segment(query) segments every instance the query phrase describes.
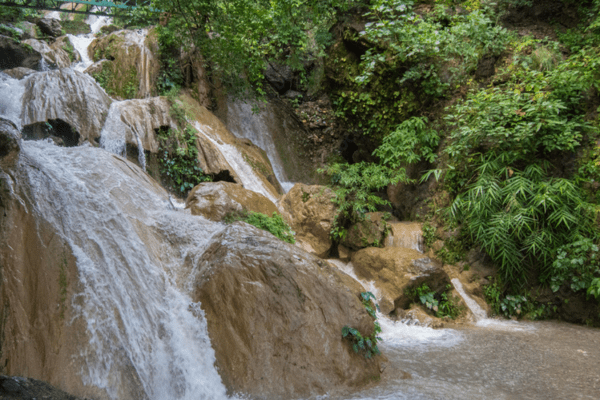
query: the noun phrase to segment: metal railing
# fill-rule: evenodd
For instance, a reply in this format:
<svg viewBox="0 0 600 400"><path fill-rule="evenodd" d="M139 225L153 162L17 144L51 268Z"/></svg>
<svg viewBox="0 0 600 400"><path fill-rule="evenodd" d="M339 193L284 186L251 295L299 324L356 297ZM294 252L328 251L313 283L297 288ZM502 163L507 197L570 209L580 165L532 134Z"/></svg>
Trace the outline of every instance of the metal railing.
<svg viewBox="0 0 600 400"><path fill-rule="evenodd" d="M104 0L8 0L0 0L0 6L24 8L82 14L111 16L110 9L113 8L131 10L142 5L149 5L150 0L128 0L119 2ZM86 7L79 6L84 4Z"/></svg>

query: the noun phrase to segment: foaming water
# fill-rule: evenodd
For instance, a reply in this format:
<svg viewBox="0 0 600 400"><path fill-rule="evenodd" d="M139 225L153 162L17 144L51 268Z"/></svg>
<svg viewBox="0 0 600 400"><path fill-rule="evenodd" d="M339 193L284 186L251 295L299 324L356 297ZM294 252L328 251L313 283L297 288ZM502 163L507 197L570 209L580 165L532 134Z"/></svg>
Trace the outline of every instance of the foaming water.
<svg viewBox="0 0 600 400"><path fill-rule="evenodd" d="M242 184L245 188L261 194L266 197L274 203L277 203L277 198L268 190L266 188L251 166L246 162L240 152L235 146L223 143L219 140L213 137L210 131L211 129L209 126L203 125L197 121L192 121L192 125L203 135L218 148L237 175L242 180Z"/></svg>
<svg viewBox="0 0 600 400"><path fill-rule="evenodd" d="M2 72L0 72L0 117L12 121L21 130L21 114L23 106L22 103L22 99L25 89L25 80L17 80Z"/></svg>
<svg viewBox="0 0 600 400"><path fill-rule="evenodd" d="M76 314L86 322L89 344L82 343L77 362L82 365L81 376L84 383L104 389L112 399L136 398L153 400L176 399L226 399L226 391L214 366L215 359L200 304L192 302L190 294L194 260L201 255L208 240L222 229L222 225L174 209L167 193L136 166L101 149L90 147L60 148L46 142L24 142L23 147L23 172L38 214L55 228L69 245L77 260L81 291L71 300Z"/></svg>
<svg viewBox="0 0 600 400"><path fill-rule="evenodd" d="M344 262L338 259L328 259L327 261L334 266L339 270L347 275L351 277L356 281L367 291L371 292L378 300L381 299L381 295L374 282L372 281L366 281L359 278L355 273L353 265L351 262Z"/></svg>
<svg viewBox="0 0 600 400"><path fill-rule="evenodd" d="M75 36L75 35L68 34L68 36L75 49L78 51L81 57L81 61L71 67L80 72L84 72L87 68L93 64L93 62L89 56L88 48L91 43L95 38L94 34L80 35Z"/></svg>

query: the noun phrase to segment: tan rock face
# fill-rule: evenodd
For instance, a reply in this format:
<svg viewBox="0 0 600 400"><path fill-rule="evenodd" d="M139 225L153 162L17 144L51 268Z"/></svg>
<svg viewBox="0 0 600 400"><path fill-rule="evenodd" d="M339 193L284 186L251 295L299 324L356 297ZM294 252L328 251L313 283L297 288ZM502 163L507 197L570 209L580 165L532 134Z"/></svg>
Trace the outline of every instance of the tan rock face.
<svg viewBox="0 0 600 400"><path fill-rule="evenodd" d="M330 189L323 186L315 185L310 186L304 184L298 183L286 194L282 197L279 203L279 207L284 218L289 221L291 227L296 233L296 239L300 247L306 251L321 257L326 257L332 245L330 233L337 209L332 202L334 195Z"/></svg>
<svg viewBox="0 0 600 400"><path fill-rule="evenodd" d="M288 399L333 392L343 387L360 385L379 377L379 357L368 361L363 356L352 351L348 342L342 339L341 330L345 325L352 326L367 334L373 329L373 323L358 298L361 286L323 261L246 224L236 223L214 237L199 261L193 300L200 301L206 316L209 333L221 376L229 391L249 394L252 398L269 399Z"/></svg>
<svg viewBox="0 0 600 400"><path fill-rule="evenodd" d="M407 248L423 252L424 248L424 241L422 233L422 224L415 222L389 222L389 232L385 239L384 243L385 247L398 247Z"/></svg>
<svg viewBox="0 0 600 400"><path fill-rule="evenodd" d="M271 216L274 212L278 212L276 206L264 196L258 193L245 189L240 185L228 182L204 182L193 188L186 201L186 208L190 208L192 215L201 215L208 219L215 221L220 221L227 214L231 212L244 210L262 213Z"/></svg>
<svg viewBox="0 0 600 400"><path fill-rule="evenodd" d="M0 118L0 169L7 169L13 167L17 160L20 150L20 144L21 134L13 123L7 120Z"/></svg>
<svg viewBox="0 0 600 400"><path fill-rule="evenodd" d="M355 273L361 278L370 281L374 281L375 286L379 289L382 296L379 304L382 312L388 314L398 307L406 308L410 300L405 294L405 290L413 286L418 286L424 282L428 283L429 287L436 291L449 283L448 276L437 262L432 260L415 250L395 247L381 248L370 247L360 250L353 254L352 261Z"/></svg>
<svg viewBox="0 0 600 400"><path fill-rule="evenodd" d="M111 95L122 99L145 98L156 94L156 83L160 68L160 64L157 56L158 52L158 43L154 31L142 30L131 31L127 30L122 30L94 40L88 48L89 55L95 62L104 59L110 60L101 65L101 72L95 73L103 73L106 81L105 88Z"/></svg>
<svg viewBox="0 0 600 400"><path fill-rule="evenodd" d="M71 125L80 134L79 143L86 141L94 143L99 137L111 103L110 99L98 84L88 76L70 69L62 69L35 74L26 79L25 92L23 96L22 125L25 126L36 123L43 123L49 120L59 119Z"/></svg>

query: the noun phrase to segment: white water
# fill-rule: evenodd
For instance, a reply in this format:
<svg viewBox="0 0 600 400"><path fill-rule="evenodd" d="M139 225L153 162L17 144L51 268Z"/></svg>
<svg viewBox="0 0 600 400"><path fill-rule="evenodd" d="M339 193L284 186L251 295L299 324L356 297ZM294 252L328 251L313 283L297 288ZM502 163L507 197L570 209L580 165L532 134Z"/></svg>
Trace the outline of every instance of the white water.
<svg viewBox="0 0 600 400"><path fill-rule="evenodd" d="M193 271L184 268L186 258L192 261L201 255L206 242L224 226L174 209L166 192L135 166L101 149L86 146L63 148L42 141L23 143L23 154L28 160L22 170L26 174L37 213L54 227L68 244L76 257L82 292L71 300L75 310L87 323L89 343L81 345L82 378L85 383L105 389L111 398L147 398L151 400L182 399L226 399L225 389L214 366L215 358L207 333L205 320L199 303L191 302L190 286L183 283L192 280Z"/></svg>
<svg viewBox="0 0 600 400"><path fill-rule="evenodd" d="M456 290L462 298L465 303L469 309L472 313L476 321L481 321L487 317L486 311L481 308L478 303L469 296L465 292L461 282L457 278L453 278L451 282Z"/></svg>
<svg viewBox="0 0 600 400"><path fill-rule="evenodd" d="M88 52L88 48L91 43L95 38L93 34L81 35L74 35L68 34L68 36L76 51L78 51L81 57L81 61L73 65L72 64L72 68L80 72L84 72L87 68L93 64L93 62L90 58Z"/></svg>
<svg viewBox="0 0 600 400"><path fill-rule="evenodd" d="M267 124L268 119L273 117L270 110L262 110L257 115L253 112L251 104L238 101L228 103L228 114L234 116L239 123L235 126L231 126L230 129L235 136L249 139L256 145L262 149L265 150L270 161L274 172L284 191L286 193L293 187L294 183L289 181L283 167L283 164L275 145Z"/></svg>
<svg viewBox="0 0 600 400"><path fill-rule="evenodd" d="M18 129L21 129L22 98L25 90L25 79L21 80L17 80L2 72L0 72L0 117L10 120L16 125Z"/></svg>
<svg viewBox="0 0 600 400"><path fill-rule="evenodd" d="M277 198L268 190L266 188L251 166L246 162L240 152L235 146L223 143L211 134L211 128L196 121L191 121L192 125L202 134L218 148L234 171L242 181L242 186L247 189L262 194L274 203L277 203Z"/></svg>

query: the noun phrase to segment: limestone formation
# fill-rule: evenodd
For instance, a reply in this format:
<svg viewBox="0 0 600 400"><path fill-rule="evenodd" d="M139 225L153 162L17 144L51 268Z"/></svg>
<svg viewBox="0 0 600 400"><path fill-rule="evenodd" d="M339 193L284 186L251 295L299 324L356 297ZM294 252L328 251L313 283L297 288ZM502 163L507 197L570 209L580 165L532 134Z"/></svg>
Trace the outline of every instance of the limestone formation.
<svg viewBox="0 0 600 400"><path fill-rule="evenodd" d="M25 84L25 91L23 98L22 124L24 127L31 124L44 123L50 120L60 120L72 126L78 132L80 144L86 141L94 143L99 139L101 130L108 112L111 100L97 83L87 75L70 69L62 69L35 74L28 78Z"/></svg>
<svg viewBox="0 0 600 400"><path fill-rule="evenodd" d="M0 34L0 70L22 67L38 70L40 67L40 63L42 56L39 52L25 46L17 42L11 38Z"/></svg>
<svg viewBox="0 0 600 400"><path fill-rule="evenodd" d="M103 74L106 82L105 88L110 95L123 99L140 98L146 98L156 94L156 84L160 68L160 62L158 56L158 42L154 30L120 30L94 40L88 48L89 56L96 62L104 59L108 60L101 65L101 70L95 73Z"/></svg>
<svg viewBox="0 0 600 400"><path fill-rule="evenodd" d="M53 67L64 68L71 66L71 60L68 53L60 46L49 46L46 42L34 39L28 39L23 42L41 54L45 60L47 64Z"/></svg>
<svg viewBox="0 0 600 400"><path fill-rule="evenodd" d="M352 262L356 275L362 279L373 282L383 296L379 304L382 312L388 314L398 307L406 308L411 299L405 294L406 289L427 282L430 288L435 291L443 288L449 281L447 274L436 261L432 260L416 250L396 247L380 248L369 247L358 251L352 255Z"/></svg>
<svg viewBox="0 0 600 400"><path fill-rule="evenodd" d="M271 201L261 194L245 189L241 185L228 182L204 182L193 188L186 201L186 208L190 208L192 215L200 215L206 218L215 221L221 221L225 215L232 212L245 210L262 213L271 216L273 212L277 212L277 208Z"/></svg>
<svg viewBox="0 0 600 400"><path fill-rule="evenodd" d="M316 255L320 257L327 257L332 244L330 234L333 222L337 211L335 206L332 202L334 195L330 189L323 186L315 185L311 186L299 183L280 199L279 205L282 215L289 222L291 227L296 233L296 240L299 246L308 252Z"/></svg>
<svg viewBox="0 0 600 400"><path fill-rule="evenodd" d="M371 334L374 321L366 312L359 299L360 285L351 278L319 259L262 231L243 223L235 223L214 237L198 262L193 301L200 301L207 320L209 334L215 353L217 366L229 391L248 394L253 399L290 399L328 393L347 386L358 386L380 378L380 357L369 360L351 350L350 343L341 337L341 330L346 325L357 328L362 334Z"/></svg>

